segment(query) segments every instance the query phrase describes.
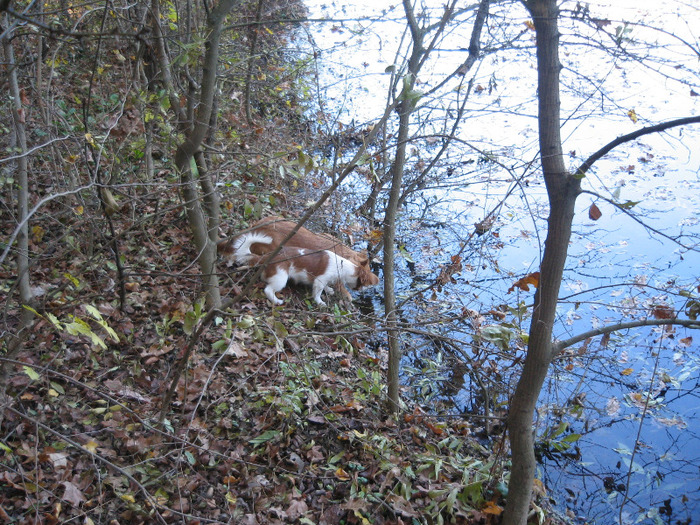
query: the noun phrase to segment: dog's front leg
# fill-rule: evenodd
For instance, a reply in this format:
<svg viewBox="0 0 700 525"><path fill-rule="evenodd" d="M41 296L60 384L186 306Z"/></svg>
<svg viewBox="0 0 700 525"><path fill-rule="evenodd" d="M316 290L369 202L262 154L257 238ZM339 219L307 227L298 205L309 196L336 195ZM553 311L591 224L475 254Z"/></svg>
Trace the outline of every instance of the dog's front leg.
<svg viewBox="0 0 700 525"><path fill-rule="evenodd" d="M273 304L278 305L283 304L283 300L276 297L276 292L281 291L286 286L288 279L288 273L281 271L279 271L267 280L267 285L264 290L264 293Z"/></svg>
<svg viewBox="0 0 700 525"><path fill-rule="evenodd" d="M324 281L320 279L316 279L313 284L312 289L313 296L316 303L323 306L326 306L326 303L322 300L321 296L322 292L326 289L328 285Z"/></svg>

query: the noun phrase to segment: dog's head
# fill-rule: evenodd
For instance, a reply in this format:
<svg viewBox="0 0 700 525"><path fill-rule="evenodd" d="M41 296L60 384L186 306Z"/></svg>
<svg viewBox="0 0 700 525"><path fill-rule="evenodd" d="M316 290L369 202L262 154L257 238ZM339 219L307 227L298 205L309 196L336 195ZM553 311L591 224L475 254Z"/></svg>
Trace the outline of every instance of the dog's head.
<svg viewBox="0 0 700 525"><path fill-rule="evenodd" d="M378 276L371 272L368 259L364 259L356 264L357 270L357 280L355 285L353 289L357 290L372 286L378 284L379 280Z"/></svg>

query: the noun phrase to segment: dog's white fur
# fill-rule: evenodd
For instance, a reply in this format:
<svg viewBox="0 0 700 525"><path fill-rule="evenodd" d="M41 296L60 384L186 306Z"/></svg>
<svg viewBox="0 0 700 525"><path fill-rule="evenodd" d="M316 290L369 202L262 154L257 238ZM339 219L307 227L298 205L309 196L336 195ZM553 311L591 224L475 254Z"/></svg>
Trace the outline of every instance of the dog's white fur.
<svg viewBox="0 0 700 525"><path fill-rule="evenodd" d="M236 263L241 264L248 264L256 256L251 251L251 245L256 243L265 244L271 244L273 241L272 237L261 233L253 232L252 232L241 235L233 240L233 258Z"/></svg>
<svg viewBox="0 0 700 525"><path fill-rule="evenodd" d="M379 283L377 276L371 273L367 262L357 264L329 250L314 250L285 246L268 264L263 275L266 282L265 294L273 304L280 305L284 302L276 296L276 292L280 291L286 286L289 278L295 282L312 286L312 295L317 304L326 306L320 295L324 292L333 293L332 284L340 283L354 290ZM237 263L258 265L268 257L251 253L251 245L258 243L264 244L271 243L272 239L267 235L256 232L248 232L236 238L233 245L233 257Z"/></svg>

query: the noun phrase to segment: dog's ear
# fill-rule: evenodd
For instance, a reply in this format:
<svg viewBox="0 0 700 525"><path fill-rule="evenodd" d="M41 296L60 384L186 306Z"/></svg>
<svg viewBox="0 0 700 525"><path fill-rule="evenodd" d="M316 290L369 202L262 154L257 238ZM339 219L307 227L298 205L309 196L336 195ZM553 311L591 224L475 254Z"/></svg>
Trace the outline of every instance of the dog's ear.
<svg viewBox="0 0 700 525"><path fill-rule="evenodd" d="M229 255L234 252L233 247L233 242L229 239L225 239L217 243L217 252L221 255Z"/></svg>

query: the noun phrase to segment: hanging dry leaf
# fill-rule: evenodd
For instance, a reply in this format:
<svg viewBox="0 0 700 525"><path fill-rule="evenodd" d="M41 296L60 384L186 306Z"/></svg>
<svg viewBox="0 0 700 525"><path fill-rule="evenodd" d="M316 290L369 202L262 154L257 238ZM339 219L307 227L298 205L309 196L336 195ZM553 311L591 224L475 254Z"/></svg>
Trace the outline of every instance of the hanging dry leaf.
<svg viewBox="0 0 700 525"><path fill-rule="evenodd" d="M529 291L529 285L532 284L535 288L539 288L540 271L531 273L515 282L508 290L507 293L511 293L516 287L523 291Z"/></svg>
<svg viewBox="0 0 700 525"><path fill-rule="evenodd" d="M602 213L595 203L592 203L589 209L589 218L594 221L597 221L602 215Z"/></svg>

